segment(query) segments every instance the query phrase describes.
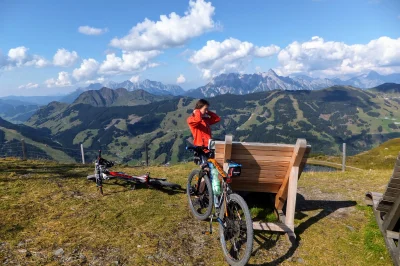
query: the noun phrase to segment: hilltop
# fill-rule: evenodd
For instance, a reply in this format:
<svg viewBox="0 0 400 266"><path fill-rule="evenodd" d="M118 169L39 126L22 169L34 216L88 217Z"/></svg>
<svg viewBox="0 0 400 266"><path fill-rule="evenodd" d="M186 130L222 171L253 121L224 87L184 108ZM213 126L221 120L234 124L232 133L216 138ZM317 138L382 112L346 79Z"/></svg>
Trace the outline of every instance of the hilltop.
<svg viewBox="0 0 400 266"><path fill-rule="evenodd" d="M99 90L92 90L86 91L79 95L77 99L72 104L88 104L97 107L122 106L126 106L145 105L154 102L169 99L173 96L160 96L149 93L147 91L140 89L132 91L128 91L127 89L121 88L113 90L109 88L104 87Z"/></svg>

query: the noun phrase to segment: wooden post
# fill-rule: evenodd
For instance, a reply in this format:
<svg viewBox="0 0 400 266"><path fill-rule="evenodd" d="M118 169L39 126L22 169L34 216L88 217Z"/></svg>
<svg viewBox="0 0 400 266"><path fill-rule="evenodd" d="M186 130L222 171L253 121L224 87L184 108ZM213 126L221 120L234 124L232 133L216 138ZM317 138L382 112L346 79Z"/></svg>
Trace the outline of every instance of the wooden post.
<svg viewBox="0 0 400 266"><path fill-rule="evenodd" d="M224 161L223 168L226 173L228 170L228 163L226 163L226 160L230 160L231 158L232 146L232 142L233 136L231 135L226 135L225 138L224 157Z"/></svg>
<svg viewBox="0 0 400 266"><path fill-rule="evenodd" d="M299 167L297 166L293 166L290 174L288 186L288 192L286 210L286 214L285 223L294 233L294 224L295 208L296 204L297 188L299 171Z"/></svg>
<svg viewBox="0 0 400 266"><path fill-rule="evenodd" d="M346 143L343 143L343 149L342 153L343 151L342 160L342 172L345 172L346 164Z"/></svg>
<svg viewBox="0 0 400 266"><path fill-rule="evenodd" d="M146 166L150 165L149 164L148 157L148 144L149 143L145 142L145 158Z"/></svg>
<svg viewBox="0 0 400 266"><path fill-rule="evenodd" d="M80 145L81 149L81 154L82 160L82 164L86 164L85 163L84 151L83 144Z"/></svg>
<svg viewBox="0 0 400 266"><path fill-rule="evenodd" d="M290 177L292 173L292 168L295 167L299 167L302 161L303 157L304 154L307 147L307 144L305 139L298 139L295 146L291 160L290 160L287 173L286 173L281 186L275 197L275 209L278 211L283 209L283 207L288 195L288 185Z"/></svg>
<svg viewBox="0 0 400 266"><path fill-rule="evenodd" d="M26 147L24 139L21 139L22 150L23 158L24 161L27 160L27 156Z"/></svg>

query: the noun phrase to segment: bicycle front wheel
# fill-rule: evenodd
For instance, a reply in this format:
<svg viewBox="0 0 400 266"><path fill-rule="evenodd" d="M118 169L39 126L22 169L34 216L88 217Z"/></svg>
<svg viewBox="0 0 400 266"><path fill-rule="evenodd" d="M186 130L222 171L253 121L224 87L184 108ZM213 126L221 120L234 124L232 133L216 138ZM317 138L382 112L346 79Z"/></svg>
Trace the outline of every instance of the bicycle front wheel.
<svg viewBox="0 0 400 266"><path fill-rule="evenodd" d="M220 233L220 240L225 258L230 265L237 266L241 266L246 265L250 258L253 246L253 226L250 212L246 203L242 197L237 194L229 194L225 207L225 203L222 205L219 217L223 222L224 226L219 225Z"/></svg>
<svg viewBox="0 0 400 266"><path fill-rule="evenodd" d="M211 214L213 206L213 196L211 183L209 178L206 174L200 175L200 170L197 169L192 171L188 178L187 189L187 194L190 208L193 215L197 219L202 221L207 219Z"/></svg>

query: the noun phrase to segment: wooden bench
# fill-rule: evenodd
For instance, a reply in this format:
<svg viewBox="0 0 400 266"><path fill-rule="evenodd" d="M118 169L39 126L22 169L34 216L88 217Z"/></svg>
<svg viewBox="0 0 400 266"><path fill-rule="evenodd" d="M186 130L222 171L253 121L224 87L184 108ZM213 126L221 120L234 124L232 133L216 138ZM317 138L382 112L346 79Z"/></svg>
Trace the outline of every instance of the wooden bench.
<svg viewBox="0 0 400 266"><path fill-rule="evenodd" d="M400 152L399 154L394 167L393 173L383 194L374 192L367 192L365 200L368 205L372 206L378 225L385 240L385 242L393 261L395 265L400 265L400 246L398 243L399 239L400 221Z"/></svg>
<svg viewBox="0 0 400 266"><path fill-rule="evenodd" d="M273 223L253 222L253 228L256 230L263 230L287 233L289 237L295 237L294 230L294 220L297 189L297 182L304 168L311 146L307 146L305 139L298 139L295 145L240 142L232 142L232 136L226 135L224 141L216 141L215 146L215 158L227 171L227 165L226 160L230 159L238 163L242 164L242 173L240 177L235 177L231 186L234 191L259 192L265 192L276 193L275 198L275 210L280 222ZM286 202L286 213L283 212L283 207Z"/></svg>

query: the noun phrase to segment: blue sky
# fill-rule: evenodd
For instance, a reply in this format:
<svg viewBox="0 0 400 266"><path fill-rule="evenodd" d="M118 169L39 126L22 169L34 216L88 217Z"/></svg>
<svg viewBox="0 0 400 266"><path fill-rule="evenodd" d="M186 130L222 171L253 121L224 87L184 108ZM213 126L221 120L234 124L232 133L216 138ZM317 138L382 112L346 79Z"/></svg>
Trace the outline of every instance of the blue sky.
<svg viewBox="0 0 400 266"><path fill-rule="evenodd" d="M374 70L384 74L400 72L400 0L291 0L215 1L195 0L190 3L186 0L170 1L137 0L133 1L43 1L2 0L0 4L0 95L35 95L62 94L96 80L103 81L142 80L146 78L172 84L179 84L186 89L195 88L206 83L215 75L230 72L253 73L273 69L283 76L300 73L320 77L338 76L346 77ZM77 30L83 26L91 27L86 29ZM167 15L161 20L160 15ZM170 16L173 11L176 15Z"/></svg>

